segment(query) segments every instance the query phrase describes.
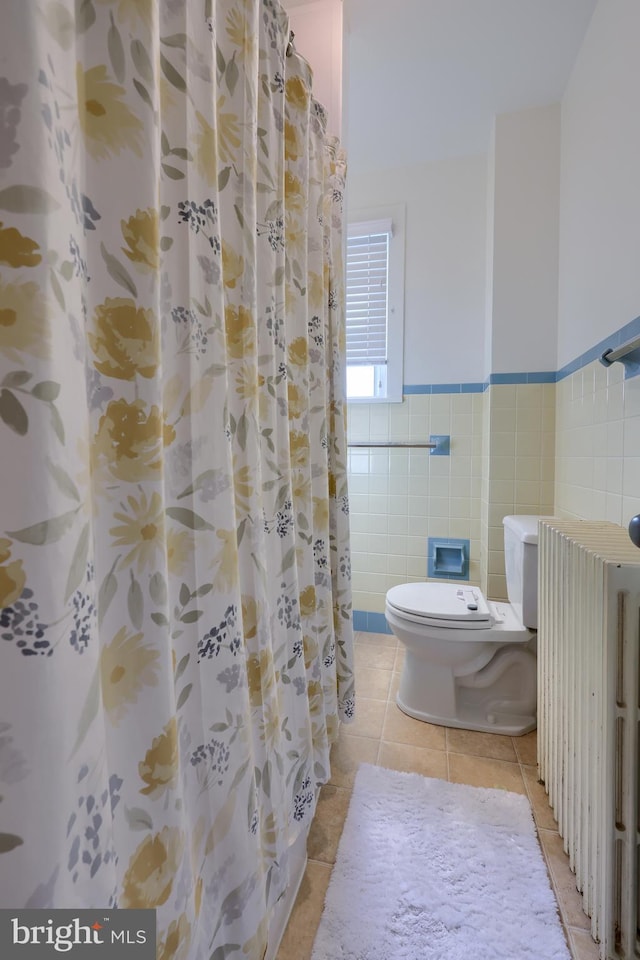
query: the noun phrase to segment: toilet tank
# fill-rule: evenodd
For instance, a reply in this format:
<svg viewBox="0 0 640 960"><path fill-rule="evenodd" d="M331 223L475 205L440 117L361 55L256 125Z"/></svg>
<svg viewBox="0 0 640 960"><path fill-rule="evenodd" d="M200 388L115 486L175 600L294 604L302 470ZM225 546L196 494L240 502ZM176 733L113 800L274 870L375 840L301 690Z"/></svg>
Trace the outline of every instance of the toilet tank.
<svg viewBox="0 0 640 960"><path fill-rule="evenodd" d="M508 598L522 624L531 629L537 629L537 582L538 522L541 517L530 515L513 515L504 517L505 568Z"/></svg>

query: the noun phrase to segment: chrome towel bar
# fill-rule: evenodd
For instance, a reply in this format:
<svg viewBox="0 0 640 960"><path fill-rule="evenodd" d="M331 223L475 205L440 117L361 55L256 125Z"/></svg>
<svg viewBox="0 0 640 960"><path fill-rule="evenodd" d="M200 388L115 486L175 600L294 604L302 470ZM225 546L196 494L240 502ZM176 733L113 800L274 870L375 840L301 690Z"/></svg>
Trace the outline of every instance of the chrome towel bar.
<svg viewBox="0 0 640 960"><path fill-rule="evenodd" d="M435 449L439 444L432 442L408 441L352 441L347 443L347 447L355 447L366 448L370 447L381 448L426 448Z"/></svg>

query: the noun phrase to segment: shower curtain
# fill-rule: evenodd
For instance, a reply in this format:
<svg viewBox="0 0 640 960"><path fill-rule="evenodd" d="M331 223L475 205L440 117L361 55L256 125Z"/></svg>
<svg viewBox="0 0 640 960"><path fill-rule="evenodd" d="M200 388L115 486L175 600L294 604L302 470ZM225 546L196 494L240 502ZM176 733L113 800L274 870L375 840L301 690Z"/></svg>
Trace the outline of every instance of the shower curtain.
<svg viewBox="0 0 640 960"><path fill-rule="evenodd" d="M289 883L289 851L313 815L317 787L329 777L329 747L354 707L345 433L342 214L345 162L338 141L327 137L325 110L313 99L310 67L295 54L287 58L288 16L274 0L4 0L0 55L0 907L155 907L159 960L259 960L265 952L270 914Z"/></svg>

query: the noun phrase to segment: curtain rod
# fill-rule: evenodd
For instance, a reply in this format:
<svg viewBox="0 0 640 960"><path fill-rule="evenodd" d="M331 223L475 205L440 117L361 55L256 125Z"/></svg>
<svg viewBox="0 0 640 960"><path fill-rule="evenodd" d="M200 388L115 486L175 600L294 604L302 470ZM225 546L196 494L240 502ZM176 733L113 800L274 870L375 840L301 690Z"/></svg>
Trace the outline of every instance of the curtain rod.
<svg viewBox="0 0 640 960"><path fill-rule="evenodd" d="M625 344L615 349L608 349L600 356L600 361L603 365L608 366L615 362L640 349L640 337L636 337Z"/></svg>

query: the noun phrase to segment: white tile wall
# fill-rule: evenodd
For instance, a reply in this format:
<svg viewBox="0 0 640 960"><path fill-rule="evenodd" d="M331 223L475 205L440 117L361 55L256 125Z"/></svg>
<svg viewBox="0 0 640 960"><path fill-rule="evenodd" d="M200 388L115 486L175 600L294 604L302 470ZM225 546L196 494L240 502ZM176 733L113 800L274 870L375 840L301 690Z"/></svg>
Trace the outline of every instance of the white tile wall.
<svg viewBox="0 0 640 960"><path fill-rule="evenodd" d="M597 361L557 383L557 405L555 511L559 516L592 519L606 519L626 527L632 516L640 513L640 376L625 380L622 363L606 368Z"/></svg>
<svg viewBox="0 0 640 960"><path fill-rule="evenodd" d="M486 395L485 423L487 456L485 464L486 476L483 520L486 525L487 552L482 567L481 586L489 597L506 598L503 545L503 517L510 514L533 514L540 515L553 513L555 433L555 384L526 384L492 385Z"/></svg>
<svg viewBox="0 0 640 960"><path fill-rule="evenodd" d="M352 404L348 412L348 435L351 440L405 440L428 441L431 434L448 434L452 437L450 457L431 456L428 449L378 450L350 450L349 471L352 531L352 556L354 609L383 613L385 592L394 584L427 578L427 539L431 536L451 536L471 540L471 581L479 583L480 561L479 525L481 481L480 449L473 438L482 434L482 394L408 395L401 405Z"/></svg>
<svg viewBox="0 0 640 960"><path fill-rule="evenodd" d="M351 450L349 457L354 605L355 610L383 612L385 592L396 583L427 578L427 537L439 536L469 539L471 550L470 581L479 585L491 597L505 597L502 518L507 514L518 513L610 520L626 527L631 517L640 513L640 376L625 381L621 363L606 368L596 361L555 384L493 385L483 393L407 396L401 405L352 405L348 412L349 439L428 440L430 433L451 435L451 457L432 457L427 450Z"/></svg>
<svg viewBox="0 0 640 960"><path fill-rule="evenodd" d="M348 435L350 440L428 440L431 434L448 434L451 438L451 456L431 456L428 450L351 450L349 456L352 543L353 603L355 610L383 613L385 592L394 584L427 578L427 537L452 537L470 540L470 582L480 585L493 597L505 597L502 545L502 517L508 513L551 513L553 503L554 385L494 385L484 393L419 395L407 396L401 405L352 404L348 412Z"/></svg>

